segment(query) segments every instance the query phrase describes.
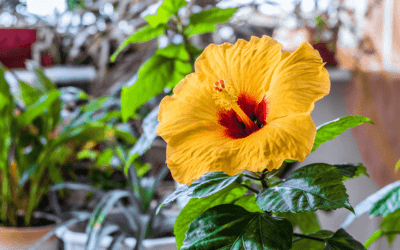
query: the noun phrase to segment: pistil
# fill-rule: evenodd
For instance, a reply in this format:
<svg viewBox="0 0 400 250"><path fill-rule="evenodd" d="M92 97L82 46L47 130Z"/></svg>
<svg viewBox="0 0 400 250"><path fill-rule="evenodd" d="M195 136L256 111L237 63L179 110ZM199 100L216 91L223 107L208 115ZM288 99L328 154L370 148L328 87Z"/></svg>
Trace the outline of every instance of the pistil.
<svg viewBox="0 0 400 250"><path fill-rule="evenodd" d="M238 96L233 88L222 79L216 82L215 83L213 89L216 93L212 96L215 100L217 105L227 110L233 109L238 116L244 124L246 128L247 129L251 131L255 131L259 129L257 125L252 121L240 107L237 102L238 98Z"/></svg>

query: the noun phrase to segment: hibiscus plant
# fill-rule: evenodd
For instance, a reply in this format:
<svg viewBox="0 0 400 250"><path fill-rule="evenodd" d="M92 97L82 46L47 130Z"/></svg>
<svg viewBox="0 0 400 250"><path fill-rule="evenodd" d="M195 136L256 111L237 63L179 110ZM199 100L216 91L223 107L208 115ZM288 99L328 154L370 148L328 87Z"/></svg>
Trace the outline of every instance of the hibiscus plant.
<svg viewBox="0 0 400 250"><path fill-rule="evenodd" d="M398 218L399 200L399 183L392 184L370 197L355 209L350 205L344 184L345 180L368 174L363 164L336 164L316 163L304 166L290 173L287 179L278 178L280 169L286 163L301 161L322 144L333 139L346 130L365 123L373 123L369 118L358 116L347 116L316 127L310 116L315 102L329 93L330 87L329 75L319 54L310 44L304 43L292 53L281 53L282 46L270 37L264 36L262 38L252 37L250 41L239 40L235 44L209 45L197 59L195 72L188 75L175 87L173 95L164 97L160 104L158 133L167 143L167 164L175 180L184 185L167 198L160 207L180 197L187 196L191 199L182 209L175 223L174 228L178 249L326 249L364 249L381 236L387 236L390 243L400 231L393 220ZM334 232L321 229L315 210L326 210L344 208L358 215L367 211L372 215L385 215L380 229L363 245L350 235L342 228ZM298 227L301 232L293 231Z"/></svg>
<svg viewBox="0 0 400 250"><path fill-rule="evenodd" d="M292 53L281 51L282 45L268 36L253 37L248 41L239 39L235 44L210 45L203 51L190 43L190 36L216 31L215 25L227 21L236 12L236 8L220 9L214 8L191 15L187 20L181 20L178 10L188 3L183 0L164 0L154 15L145 17L147 24L129 37L113 55L112 60L129 44L144 42L171 32L183 36L182 43L172 44L158 50L139 70L135 84L123 88L121 95L122 116L125 120L135 115L139 107L157 95L166 95L157 108L159 125L156 133L167 142L167 164L174 179L183 185L161 203L158 209L180 197L189 197L189 201L181 210L173 228L178 249L298 249L350 249L364 249L381 236L387 236L391 243L399 231L391 219L397 218L400 205L398 194L399 183L395 183L374 195L354 209L350 204L343 181L368 174L363 164L337 164L315 163L300 168L292 172L284 179L279 177L284 165L301 161L322 144L333 139L348 129L366 123L373 123L369 118L358 116L346 116L316 127L311 117L315 102L329 93L330 89L329 75L319 54L310 44L304 43ZM385 215L380 229L363 245L350 235L342 228L334 232L321 229L315 210L326 210L344 208L357 215L370 210L371 215ZM132 150L127 164L136 158L138 150ZM355 218L350 216L348 223ZM389 200L397 202L388 204Z"/></svg>

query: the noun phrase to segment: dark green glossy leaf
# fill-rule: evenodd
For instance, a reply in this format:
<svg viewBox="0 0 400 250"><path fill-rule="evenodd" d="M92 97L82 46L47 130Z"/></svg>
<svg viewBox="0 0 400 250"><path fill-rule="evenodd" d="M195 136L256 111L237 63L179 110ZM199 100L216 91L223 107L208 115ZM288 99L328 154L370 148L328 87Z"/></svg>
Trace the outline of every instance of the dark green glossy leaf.
<svg viewBox="0 0 400 250"><path fill-rule="evenodd" d="M381 230L384 232L391 232L395 231L400 232L400 209L399 209L395 211L395 212L387 214L388 215L384 216L380 225ZM387 234L383 233L386 237L388 241L389 245L391 245L395 239L397 235L393 233Z"/></svg>
<svg viewBox="0 0 400 250"><path fill-rule="evenodd" d="M370 211L370 215L377 216L377 215L381 215L385 216L386 215L394 212L400 208L400 196L399 194L400 190L400 186L397 186L391 190L380 199L376 202L375 202Z"/></svg>
<svg viewBox="0 0 400 250"><path fill-rule="evenodd" d="M50 112L52 107L56 101L59 101L60 92L57 90L51 90L48 94L44 95L37 101L26 109L21 115L17 117L17 120L19 127L23 127L30 123L37 117L43 114Z"/></svg>
<svg viewBox="0 0 400 250"><path fill-rule="evenodd" d="M359 164L340 164L332 165L338 168L343 177L343 181L347 180L348 179L352 179L356 177L360 177L361 175L365 175L369 177L366 167L364 167L362 163L357 163Z"/></svg>
<svg viewBox="0 0 400 250"><path fill-rule="evenodd" d="M216 24L221 24L227 22L236 12L238 8L227 8L223 9L219 8L211 8L192 15L189 18L189 24L185 27L184 32L190 37L194 35L207 33L216 31Z"/></svg>
<svg viewBox="0 0 400 250"><path fill-rule="evenodd" d="M254 194L248 194L250 195L246 195L242 196L235 201L234 204L242 207L246 209L247 211L252 212L263 212L258 206L256 203L256 195Z"/></svg>
<svg viewBox="0 0 400 250"><path fill-rule="evenodd" d="M228 205L219 205L208 210L195 219L190 225L189 229L186 234L184 244L181 249L188 250L194 249L199 250L209 250L221 249L240 250L253 249L276 250L283 250L290 249L293 230L290 222L283 218L269 216L263 213L251 213L239 206L230 204Z"/></svg>
<svg viewBox="0 0 400 250"><path fill-rule="evenodd" d="M184 208L180 211L179 215L176 220L174 226L174 233L176 237L177 246L178 250L183 244L185 238L185 234L189 227L189 224L196 218L208 209L221 204L226 204L234 202L234 201L245 194L246 189L238 185L232 185L210 196L202 198L191 198Z"/></svg>
<svg viewBox="0 0 400 250"><path fill-rule="evenodd" d="M152 39L163 35L166 29L168 29L168 26L164 24L159 24L161 25L155 26L147 25L141 28L124 40L123 42L113 54L110 59L112 63L113 62L114 62L118 54L126 47L130 44L133 43L140 43L148 41Z"/></svg>
<svg viewBox="0 0 400 250"><path fill-rule="evenodd" d="M317 217L314 211L306 211L308 212L304 212L296 213L288 212L276 213L277 216L285 218L289 221L291 222L293 228L299 227L299 228L302 233L309 234L317 232L321 230L321 228Z"/></svg>
<svg viewBox="0 0 400 250"><path fill-rule="evenodd" d="M373 124L373 122L368 118L360 116L347 116L340 118L322 125L317 128L317 132L313 147L311 152L313 152L322 144L330 140L332 140L343 132L350 128L355 127L364 123L369 123Z"/></svg>
<svg viewBox="0 0 400 250"><path fill-rule="evenodd" d="M326 244L324 250L366 250L364 246L359 242L357 241L351 236L343 229L340 229L334 233L331 237L324 239L326 240Z"/></svg>
<svg viewBox="0 0 400 250"><path fill-rule="evenodd" d="M350 214L342 224L341 227L344 228L351 224L354 219L371 210L377 202L383 198L383 197L394 189L399 189L400 187L400 181L399 181L392 183L382 188L375 193L369 196L364 200L361 202L354 208L355 214Z"/></svg>
<svg viewBox="0 0 400 250"><path fill-rule="evenodd" d="M173 15L177 13L179 9L187 4L188 3L184 0L163 0L163 2L157 10L157 14L150 16L146 16L145 19L151 26L157 26L161 24L166 24L171 17Z"/></svg>
<svg viewBox="0 0 400 250"><path fill-rule="evenodd" d="M188 196L198 198L206 197L212 195L221 190L228 187L233 183L241 176L240 174L235 176L230 176L222 172L214 172L212 173L208 173L204 175L197 180L193 181L193 183L189 186L185 185L180 187L173 193L165 199L156 212L166 204L173 201L179 197Z"/></svg>
<svg viewBox="0 0 400 250"><path fill-rule="evenodd" d="M241 177L241 174L233 176L230 176L222 172L214 172L212 173L208 173L204 175L197 180L192 183L189 188L193 191L191 195L190 194L191 197L200 198L208 196L213 194L229 186Z"/></svg>
<svg viewBox="0 0 400 250"><path fill-rule="evenodd" d="M345 188L342 182L342 176L338 168L327 164L318 163L305 166L293 172L287 180L274 187L266 189L259 193L256 201L260 208L265 211L280 212L285 212L290 211L294 213L308 211L313 211L318 209L325 210L335 209L344 207L352 211L353 210L348 201L348 196Z"/></svg>

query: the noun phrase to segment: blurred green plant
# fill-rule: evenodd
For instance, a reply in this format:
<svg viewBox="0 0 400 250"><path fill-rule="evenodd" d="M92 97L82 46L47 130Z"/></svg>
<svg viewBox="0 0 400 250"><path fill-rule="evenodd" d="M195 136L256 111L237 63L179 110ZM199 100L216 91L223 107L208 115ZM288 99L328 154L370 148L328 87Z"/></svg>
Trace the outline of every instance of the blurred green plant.
<svg viewBox="0 0 400 250"><path fill-rule="evenodd" d="M145 17L147 24L126 39L111 57L111 61L114 62L118 54L131 43L141 43L149 41L165 34L169 31L182 36L182 42L179 44L170 44L163 48L159 48L141 67L138 72L138 76L136 82L131 86L122 88L121 99L121 108L123 122L134 116L138 108L157 95L163 93L165 88L171 89L188 74L193 71L194 61L201 54L202 50L190 43L189 38L193 36L217 31L216 25L227 22L236 12L238 8L229 8L225 9L217 8L213 8L191 15L188 22L185 26L178 14L179 9L187 5L187 1L183 0L164 0L154 15L150 15Z"/></svg>
<svg viewBox="0 0 400 250"><path fill-rule="evenodd" d="M62 110L66 105L63 101L67 93L56 88L55 84L46 77L40 69L34 68L37 79L37 87L33 87L19 80L20 91L14 94L10 93L10 88L5 78L6 69L0 66L0 111L2 118L0 122L0 148L1 152L0 163L0 172L2 180L0 196L0 223L4 226L22 226L17 222L22 210L24 214L24 226L30 226L33 213L49 190L51 185L63 181L62 169L60 167L68 161L74 153L75 145L89 141L101 142L120 138L130 143L136 142L136 138L129 133L109 123L110 117L119 116L115 113L107 113L94 119L89 116L101 107L99 100L91 101L82 108L83 112L79 113L73 120L62 119ZM91 99L83 91L76 91L75 100L86 100Z"/></svg>

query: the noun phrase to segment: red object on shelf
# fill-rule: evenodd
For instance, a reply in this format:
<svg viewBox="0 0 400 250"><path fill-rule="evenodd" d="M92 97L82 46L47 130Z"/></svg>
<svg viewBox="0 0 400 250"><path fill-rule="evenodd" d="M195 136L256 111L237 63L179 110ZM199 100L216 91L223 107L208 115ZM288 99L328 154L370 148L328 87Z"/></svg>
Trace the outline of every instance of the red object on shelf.
<svg viewBox="0 0 400 250"><path fill-rule="evenodd" d="M0 60L3 64L5 66L9 68L24 68L26 59L31 59L31 49L32 45L37 39L36 34L36 30L32 29L0 29Z"/></svg>
<svg viewBox="0 0 400 250"><path fill-rule="evenodd" d="M25 62L27 59L31 59L31 52L33 43L37 41L37 31L34 29L0 29L0 62L8 68L25 68ZM50 66L53 64L53 60L52 56L48 53L44 53L41 58L41 66Z"/></svg>

